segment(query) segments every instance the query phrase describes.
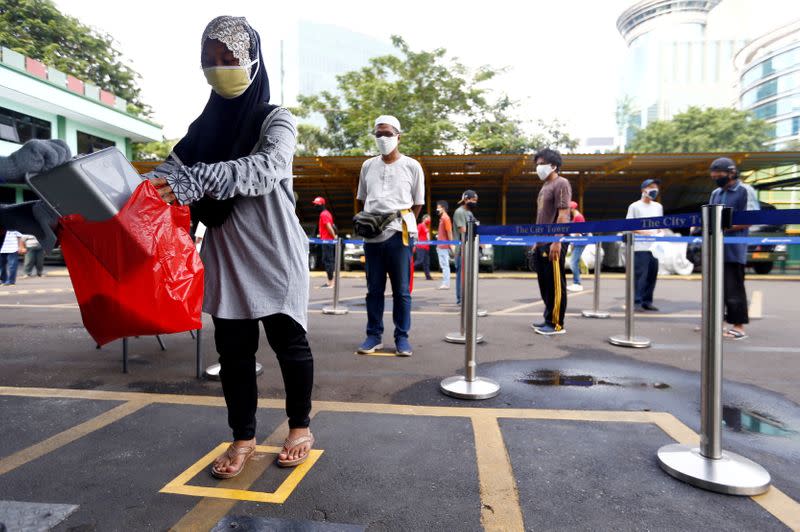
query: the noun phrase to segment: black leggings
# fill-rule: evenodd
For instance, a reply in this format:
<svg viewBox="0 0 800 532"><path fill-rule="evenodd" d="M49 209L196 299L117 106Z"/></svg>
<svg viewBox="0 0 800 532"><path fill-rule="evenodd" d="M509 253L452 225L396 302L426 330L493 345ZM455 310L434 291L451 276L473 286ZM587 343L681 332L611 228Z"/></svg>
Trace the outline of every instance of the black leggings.
<svg viewBox="0 0 800 532"><path fill-rule="evenodd" d="M263 324L269 344L277 356L283 377L286 394L286 409L290 428L304 428L309 426L313 380L313 359L303 327L290 317L282 313L256 319L225 319L213 317L215 329L214 337L221 367L220 376L228 411L228 421L235 440L249 440L255 437L258 393L256 379L255 365L260 333L259 322Z"/></svg>

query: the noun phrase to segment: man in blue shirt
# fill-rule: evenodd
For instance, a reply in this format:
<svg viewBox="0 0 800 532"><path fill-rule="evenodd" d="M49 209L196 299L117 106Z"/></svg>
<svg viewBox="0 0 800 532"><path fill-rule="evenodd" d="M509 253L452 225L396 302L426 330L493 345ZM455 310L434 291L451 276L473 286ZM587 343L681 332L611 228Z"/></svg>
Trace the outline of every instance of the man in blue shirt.
<svg viewBox="0 0 800 532"><path fill-rule="evenodd" d="M732 327L723 333L724 337L737 340L748 338L743 326L749 322L747 296L744 283L745 267L747 260L747 244L724 244L724 293L725 319ZM738 172L734 161L728 158L717 158L710 166L710 176L715 182L718 188L711 193L710 204L721 204L731 208L735 211L745 211L748 207L748 191L738 178ZM748 236L748 226L736 225L725 231L725 236Z"/></svg>

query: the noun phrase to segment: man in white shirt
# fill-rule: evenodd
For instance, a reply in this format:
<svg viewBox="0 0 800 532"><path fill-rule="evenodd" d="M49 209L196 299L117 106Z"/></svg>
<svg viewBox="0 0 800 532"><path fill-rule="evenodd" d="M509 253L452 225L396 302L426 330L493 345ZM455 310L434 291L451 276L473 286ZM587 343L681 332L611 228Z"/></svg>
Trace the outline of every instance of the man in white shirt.
<svg viewBox="0 0 800 532"><path fill-rule="evenodd" d="M635 297L636 310L655 311L660 310L653 305L653 296L659 268L659 262L650 251L654 243L636 241L634 245L635 264L634 268L636 292ZM641 185L641 198L629 206L626 218L640 218L659 217L663 216L663 206L655 200L659 193L660 180L654 179L646 179ZM654 235L660 232L656 230L641 230L634 233L645 235Z"/></svg>
<svg viewBox="0 0 800 532"><path fill-rule="evenodd" d="M0 248L0 286L6 286L15 285L18 267L19 253L24 252L24 246L21 233L13 230L9 230L5 232L5 237Z"/></svg>
<svg viewBox="0 0 800 532"><path fill-rule="evenodd" d="M366 300L368 318L365 341L358 348L359 353L367 354L382 349L384 298L387 274L391 282L393 293L393 316L396 353L401 356L412 356L412 349L408 338L411 322L411 296L409 286L410 281L412 240L417 234L416 218L419 214L424 203L425 196L423 171L419 162L399 153L398 146L401 130L399 120L393 116L385 115L377 119L373 130L380 155L365 161L361 170L357 198L362 203L364 212L376 214L402 213L392 221L379 236L364 240L365 266L368 290Z"/></svg>

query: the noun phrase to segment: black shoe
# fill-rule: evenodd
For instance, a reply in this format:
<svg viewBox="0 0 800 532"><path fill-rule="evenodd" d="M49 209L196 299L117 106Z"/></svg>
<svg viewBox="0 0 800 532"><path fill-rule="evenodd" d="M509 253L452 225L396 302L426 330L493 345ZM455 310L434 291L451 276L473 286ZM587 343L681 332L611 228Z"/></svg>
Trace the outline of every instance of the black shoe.
<svg viewBox="0 0 800 532"><path fill-rule="evenodd" d="M660 310L652 304L642 304L641 307L643 310L648 311L656 312Z"/></svg>

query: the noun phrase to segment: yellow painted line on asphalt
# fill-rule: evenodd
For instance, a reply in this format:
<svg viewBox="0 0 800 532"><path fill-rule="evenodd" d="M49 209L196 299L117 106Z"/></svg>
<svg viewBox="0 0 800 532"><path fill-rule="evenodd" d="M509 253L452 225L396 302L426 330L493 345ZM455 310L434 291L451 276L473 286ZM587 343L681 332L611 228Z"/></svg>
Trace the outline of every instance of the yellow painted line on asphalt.
<svg viewBox="0 0 800 532"><path fill-rule="evenodd" d="M412 315L416 315L443 316L456 316L460 314L460 312L432 311L411 311ZM363 310L355 310L349 309L347 314L367 314L367 311ZM322 309L309 309L307 312L310 314L323 314ZM391 314L392 309L386 309L383 314Z"/></svg>
<svg viewBox="0 0 800 532"><path fill-rule="evenodd" d="M333 401L315 401L314 406L317 411L403 415L414 416L478 418L482 420L491 419L529 419L606 422L652 423L658 426L673 439L683 444L695 444L700 441L698 435L671 414L662 412L579 410L547 410L405 405L378 403L349 403ZM0 474L32 460L140 409L148 404L157 403L225 407L224 398L204 396L182 396L165 394L64 389L12 387L2 386L0 390L0 395L7 396L72 398L123 401L127 402L95 418L20 452L0 460ZM787 526L799 529L800 504L774 487L766 494L751 498ZM259 408L283 409L284 401L275 399L259 399ZM497 450L483 451L476 448L476 452L487 453L482 459L497 461ZM480 429L483 433L488 422L480 422ZM513 518L513 509L504 511Z"/></svg>
<svg viewBox="0 0 800 532"><path fill-rule="evenodd" d="M355 352L354 355L364 356L387 357L409 358L407 357L398 357L397 353L391 352L383 352L363 353Z"/></svg>
<svg viewBox="0 0 800 532"><path fill-rule="evenodd" d="M481 503L481 522L485 530L492 532L525 531L519 495L510 458L497 419L487 415L471 417L475 441L476 459L479 481Z"/></svg>
<svg viewBox="0 0 800 532"><path fill-rule="evenodd" d="M12 290L10 291L6 290L0 291L0 297L7 296L21 295L38 294L47 294L70 293L74 293L74 290L71 288L50 288L48 289L32 289Z"/></svg>
<svg viewBox="0 0 800 532"><path fill-rule="evenodd" d="M209 487L188 485L188 482L199 473L209 467L216 457L225 452L230 443L225 441L219 445L161 489L159 492L202 497L228 499L236 501L245 501L280 504L285 502L306 474L317 461L324 451L316 449L311 450L306 461L292 469L285 481L273 492L257 492L244 489L221 487ZM278 455L281 451L281 447L257 445L256 452L265 455ZM173 530L180 530L177 524ZM209 523L213 528L214 522ZM225 484L224 480L221 484Z"/></svg>
<svg viewBox="0 0 800 532"><path fill-rule="evenodd" d="M64 309L78 309L79 307L77 303L49 304L10 304L0 304L0 308L41 308Z"/></svg>
<svg viewBox="0 0 800 532"><path fill-rule="evenodd" d="M339 302L349 301L354 300L363 300L366 295L366 291L365 293L357 296L352 296L343 298L339 297ZM331 294L330 298L312 301L309 301L309 305L314 304L331 303L333 298ZM437 289L432 287L430 288L424 288L414 289L412 296L417 293L427 291L435 290ZM391 293L385 294L385 298L388 299L392 297Z"/></svg>
<svg viewBox="0 0 800 532"><path fill-rule="evenodd" d="M752 294L751 301L748 313L750 319L763 319L763 293L759 290L755 290Z"/></svg>
<svg viewBox="0 0 800 532"><path fill-rule="evenodd" d="M200 501L175 524L170 530L177 531L184 531L209 530L226 515L232 510L236 503L234 499L207 497ZM247 468L237 477L224 481L225 487L243 490L250 488L258 478L260 478L272 462L272 460L266 460L264 455L256 454L250 461ZM275 447L282 446L285 437L289 431L288 420L285 420L275 428L271 434L264 439L262 445ZM318 410L314 407L309 417L313 420ZM223 453L219 452L216 456Z"/></svg>
<svg viewBox="0 0 800 532"><path fill-rule="evenodd" d="M535 306L545 303L542 299L534 302L525 304L518 305L496 311L491 312L492 315L506 315L514 313L518 310ZM589 294L593 292L591 288L580 292L573 292L568 294L568 300L570 300L577 296Z"/></svg>
<svg viewBox="0 0 800 532"><path fill-rule="evenodd" d="M72 427L38 443L14 453L0 460L0 475L7 473L27 463L37 459L91 433L123 418L137 411L152 402L144 398L136 400L127 402L76 426Z"/></svg>

